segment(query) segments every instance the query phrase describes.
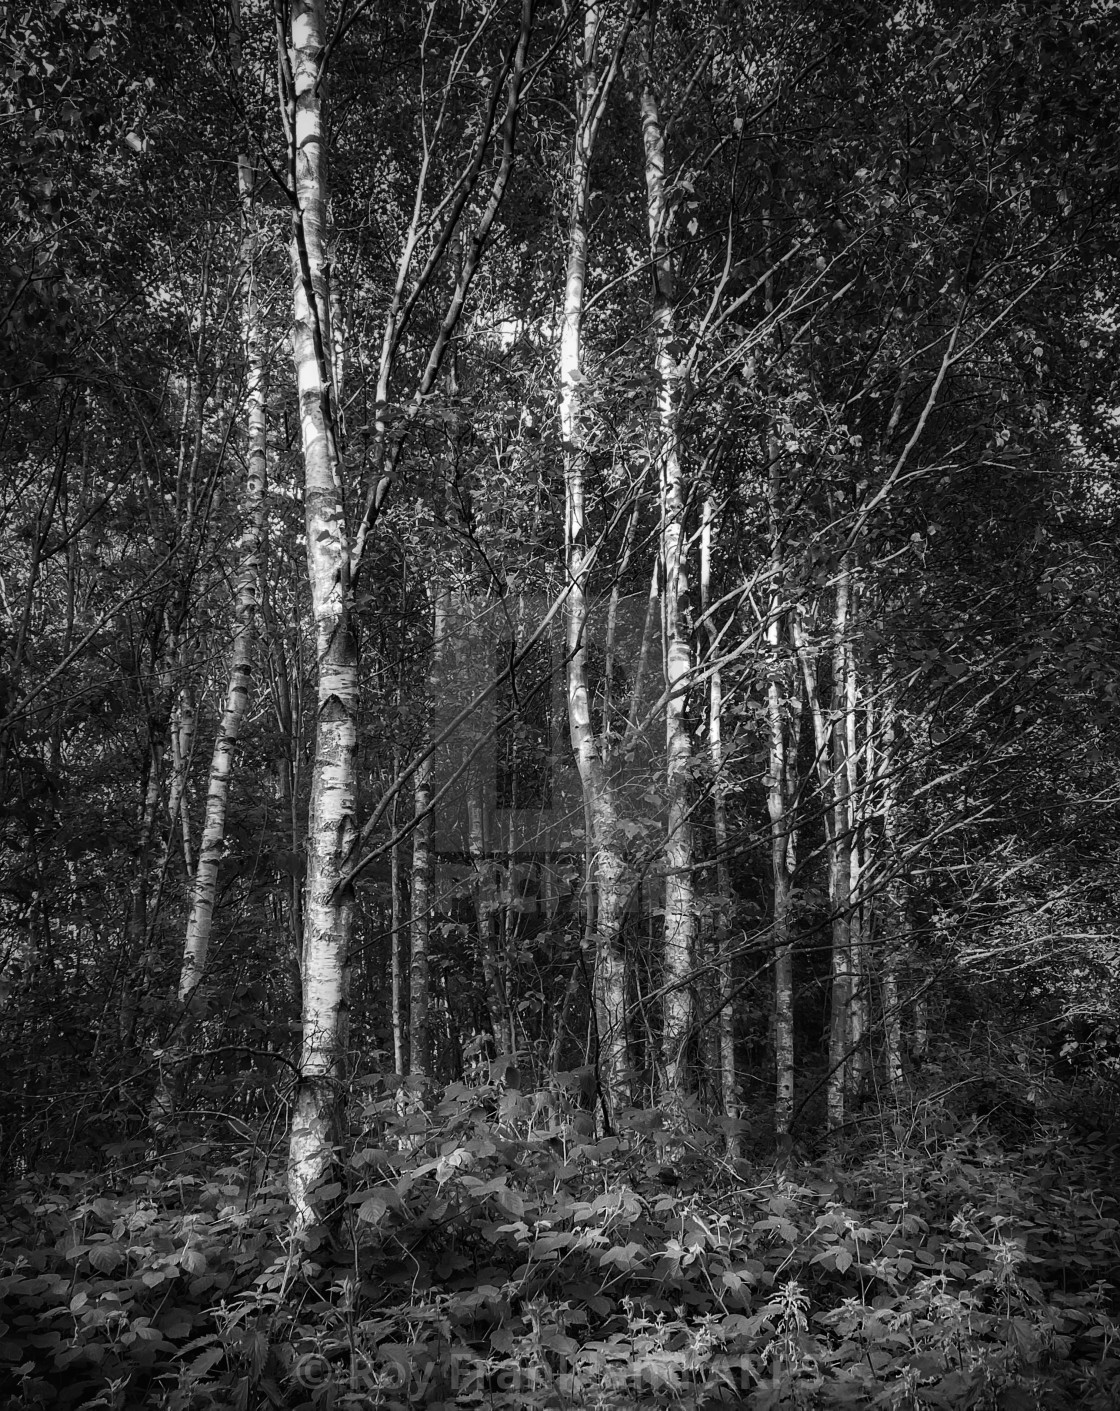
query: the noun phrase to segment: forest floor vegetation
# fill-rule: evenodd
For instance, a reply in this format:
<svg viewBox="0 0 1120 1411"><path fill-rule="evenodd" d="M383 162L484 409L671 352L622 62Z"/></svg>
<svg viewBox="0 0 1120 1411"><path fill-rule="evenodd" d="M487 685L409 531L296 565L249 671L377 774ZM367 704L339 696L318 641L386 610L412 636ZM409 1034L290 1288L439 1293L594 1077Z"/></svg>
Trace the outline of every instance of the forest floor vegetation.
<svg viewBox="0 0 1120 1411"><path fill-rule="evenodd" d="M117 1146L101 1171L28 1172L5 1185L0 1230L0 1405L6 1411L252 1408L689 1408L983 1408L1105 1411L1120 1404L1120 1140L1040 1109L1030 1121L964 1111L932 1096L888 1118L838 1156L795 1155L783 1168L725 1158L723 1133L698 1119L683 1137L663 1131L657 1112L631 1109L608 1136L581 1135L572 1120L540 1120L544 1097L504 1092L499 1085L452 1084L429 1110L405 1112L392 1081L370 1080L336 1174L317 1196L329 1219L296 1240L281 1171L258 1142L198 1138L156 1159L139 1144Z"/></svg>

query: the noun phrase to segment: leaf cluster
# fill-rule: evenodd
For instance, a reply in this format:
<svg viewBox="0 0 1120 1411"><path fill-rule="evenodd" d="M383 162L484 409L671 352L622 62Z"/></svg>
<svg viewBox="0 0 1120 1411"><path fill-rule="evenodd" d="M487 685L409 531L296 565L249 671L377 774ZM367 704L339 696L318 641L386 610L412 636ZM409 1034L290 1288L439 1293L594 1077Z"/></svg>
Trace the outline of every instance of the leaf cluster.
<svg viewBox="0 0 1120 1411"><path fill-rule="evenodd" d="M718 1134L696 1124L685 1138L662 1130L659 1114L630 1109L612 1135L596 1138L576 1073L534 1094L481 1074L448 1088L428 1112L416 1109L408 1090L372 1084L345 1162L320 1194L333 1218L294 1243L285 1231L286 1206L249 1151L207 1176L207 1150L132 1178L30 1177L8 1190L2 1249L0 1357L18 1394L5 1407L72 1407L589 1406L1105 1406L1120 1366L1114 1279L1120 1260L1116 1200L1106 1192L1114 1149L1047 1130L1015 1149L987 1125L931 1100L845 1171L814 1164L762 1171L718 1158Z"/></svg>

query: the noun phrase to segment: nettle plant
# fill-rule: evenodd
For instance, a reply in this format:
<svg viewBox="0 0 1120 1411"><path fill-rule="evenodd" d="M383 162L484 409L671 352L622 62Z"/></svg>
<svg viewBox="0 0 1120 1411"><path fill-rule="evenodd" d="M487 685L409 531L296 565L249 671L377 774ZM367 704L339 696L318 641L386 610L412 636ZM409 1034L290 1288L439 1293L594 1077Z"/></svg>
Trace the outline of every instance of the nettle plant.
<svg viewBox="0 0 1120 1411"><path fill-rule="evenodd" d="M8 1203L3 1246L3 1361L11 1408L409 1407L414 1406L572 1407L1061 1406L1107 1407L1120 1367L1114 1276L1120 1261L1116 1205L1100 1186L1107 1150L1050 1139L1012 1157L982 1128L942 1120L850 1165L842 1177L819 1165L754 1177L717 1154L716 1133L666 1134L650 1112L623 1113L616 1134L594 1138L552 1094L512 1095L497 1084L455 1084L429 1112L403 1111L399 1090L371 1090L349 1155L318 1193L331 1218L294 1240L288 1206L255 1149L232 1154L211 1178L192 1168L221 1157L201 1147L173 1173L23 1180Z"/></svg>

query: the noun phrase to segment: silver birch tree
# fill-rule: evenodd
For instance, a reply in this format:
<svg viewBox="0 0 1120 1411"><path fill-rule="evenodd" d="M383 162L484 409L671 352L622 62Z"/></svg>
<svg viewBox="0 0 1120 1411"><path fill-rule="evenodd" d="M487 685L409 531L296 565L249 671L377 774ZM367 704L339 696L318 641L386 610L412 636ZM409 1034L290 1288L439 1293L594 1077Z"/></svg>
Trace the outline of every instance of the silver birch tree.
<svg viewBox="0 0 1120 1411"><path fill-rule="evenodd" d="M577 57L576 112L569 191L569 221L559 365L559 414L565 474L565 546L568 592L565 609L567 707L571 742L584 797L589 859L593 862L594 897L587 896L588 909L594 907L594 1008L598 1039L601 1085L609 1106L625 1102L630 1092L626 1029L627 969L620 936L627 898L628 874L616 795L593 727L587 669L590 576L595 554L588 533L585 484L588 433L581 393L583 380L582 325L589 247L588 215L591 162L601 120L618 68L624 34L606 64L600 60L604 5L592 0L584 6Z"/></svg>
<svg viewBox="0 0 1120 1411"><path fill-rule="evenodd" d="M223 854L230 784L235 751L250 701L258 616L261 555L265 526L267 474L267 434L264 345L256 292L258 232L254 198L255 174L250 156L244 151L238 156L238 190L243 226L239 262L246 361L245 411L247 434L246 473L239 504L240 532L234 593L234 624L229 663L229 675L209 768L205 815L192 887L177 994L182 1017L164 1063L152 1112L158 1123L171 1117L177 1100L183 1064L189 1059L190 1036L207 967L220 863ZM229 40L231 67L236 82L241 70L241 24L239 0L231 0Z"/></svg>
<svg viewBox="0 0 1120 1411"><path fill-rule="evenodd" d="M413 782L414 826L412 837L409 993L409 1072L426 1084L432 1075L431 1022L431 994L429 958L433 908L435 903L434 876L434 824L432 811L435 770L429 729L423 737L424 755L416 769ZM443 654L446 631L448 590L436 582L430 589L433 630L428 679L429 709L443 683Z"/></svg>
<svg viewBox="0 0 1120 1411"><path fill-rule="evenodd" d="M817 675L817 649L808 644L800 604L790 617L793 638L802 673L811 722L824 819L832 938L832 969L827 1086L827 1120L829 1132L838 1132L844 1123L850 1043L851 956L849 923L850 903L850 862L847 849L849 829L844 751L843 712L824 712ZM833 621L833 703L845 700L846 652L845 636L848 610L849 568L845 559L835 590Z"/></svg>
<svg viewBox="0 0 1120 1411"><path fill-rule="evenodd" d="M691 982L696 941L696 914L693 874L694 854L690 791L693 749L689 718L689 685L692 669L688 541L685 523L687 492L682 464L678 418L684 379L674 346L677 333L675 268L669 240L671 212L666 176L666 148L653 68L654 18L649 8L639 32L639 100L653 294L652 314L656 399L653 461L659 473L660 541L663 581L662 613L666 704L665 715L667 815L664 855L665 912L663 966L662 1064L664 1089L672 1102L680 1099L686 1078L685 1050L692 1025Z"/></svg>
<svg viewBox="0 0 1120 1411"><path fill-rule="evenodd" d="M770 601L766 633L770 656L767 690L767 716L769 730L767 788L773 897L775 1097L775 1131L779 1139L788 1137L793 1113L795 1068L793 1013L792 865L795 842L790 795L791 774L788 757L787 714L792 706L786 698L784 665L781 659L782 634L783 546L781 527L781 463L776 438L771 437L768 478L770 554Z"/></svg>
<svg viewBox="0 0 1120 1411"><path fill-rule="evenodd" d="M893 691L887 687L881 712L881 742L879 747L877 772L882 791L883 853L888 875L886 880L880 980L884 1039L884 1060L888 1086L893 1099L897 1102L902 1096L904 1077L902 1057L902 1017L900 1003L899 968L905 936L905 882L899 859L898 801L901 779L896 744L896 710Z"/></svg>
<svg viewBox="0 0 1120 1411"><path fill-rule="evenodd" d="M331 1166L348 1036L347 999L353 893L342 882L343 866L355 839L355 760L357 745L358 675L357 641L350 619L350 552L333 405L334 376L326 266L327 157L324 126L326 27L324 0L292 0L287 42L279 47L284 82L292 211L293 350L300 416L307 549L318 671L314 756L311 773L302 954L302 1043L289 1149L289 1186L297 1228L316 1219L314 1188Z"/></svg>
<svg viewBox="0 0 1120 1411"><path fill-rule="evenodd" d="M708 754L712 772L711 793L716 876L715 916L713 925L718 1007L718 1056L723 1114L730 1124L737 1123L741 1112L735 1040L734 982L730 916L732 901L722 725L723 707L723 679L718 654L720 649L719 632L711 607L712 546L714 530L714 508L711 494L706 495L702 508L700 581L702 613L709 644ZM739 1156L741 1143L733 1125L727 1133L728 1156Z"/></svg>

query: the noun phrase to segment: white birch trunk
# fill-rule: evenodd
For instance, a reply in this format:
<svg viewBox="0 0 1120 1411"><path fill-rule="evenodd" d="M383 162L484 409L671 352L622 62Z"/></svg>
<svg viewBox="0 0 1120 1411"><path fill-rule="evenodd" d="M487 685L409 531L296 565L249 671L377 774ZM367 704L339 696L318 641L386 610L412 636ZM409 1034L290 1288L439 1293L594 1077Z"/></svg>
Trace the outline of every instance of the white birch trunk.
<svg viewBox="0 0 1120 1411"><path fill-rule="evenodd" d="M615 797L593 728L586 665L589 577L594 555L588 540L585 500L586 436L580 398L582 371L581 327L587 270L590 163L602 105L610 85L607 74L598 107L596 102L598 33L602 15L598 0L585 6L576 99L576 123L571 172L569 229L559 367L559 412L565 472L565 545L569 591L565 607L567 662L567 700L570 737L584 795L589 855L593 858L596 888L593 997L601 1085L610 1110L628 1101L630 1080L626 1033L627 968L621 942L627 872Z"/></svg>
<svg viewBox="0 0 1120 1411"><path fill-rule="evenodd" d="M866 959L870 918L861 886L863 863L862 850L865 833L863 824L865 800L861 797L859 764L863 754L858 739L859 688L852 636L858 599L854 583L850 588L848 635L844 645L845 679L844 706L844 760L848 823L847 841L849 880L850 1016L850 1036L849 1097L857 1107L862 1100L867 1075L868 1013L866 986Z"/></svg>
<svg viewBox="0 0 1120 1411"><path fill-rule="evenodd" d="M604 765L610 766L616 740L623 740L626 733L623 720L615 721L616 710L614 687L617 664L617 636L618 610L622 592L622 582L630 562L639 513L640 503L636 498L627 523L617 574L610 592L604 647L605 664L604 669L602 719L602 733ZM635 695L639 691L636 684Z"/></svg>
<svg viewBox="0 0 1120 1411"><path fill-rule="evenodd" d="M189 878L194 873L194 859L191 833L189 777L197 723L197 709L193 686L187 681L181 688L172 729L173 769L168 808L170 828L168 839L168 851L172 848L176 832L179 834L185 871Z"/></svg>
<svg viewBox="0 0 1120 1411"><path fill-rule="evenodd" d="M831 731L825 718L818 687L816 658L806 640L798 610L790 618L811 718L825 826L832 938L832 972L827 1090L827 1130L837 1132L844 1123L849 1044L850 953L848 919L850 871L844 845L847 829L842 770L837 769L833 753L837 735L835 720ZM842 635L847 613L847 575L837 587L834 627ZM833 682L834 693L842 689L843 661L838 664L842 683ZM834 673L838 670L834 653Z"/></svg>
<svg viewBox="0 0 1120 1411"><path fill-rule="evenodd" d="M422 1079L424 1086L432 1079L431 996L429 965L432 914L434 902L434 826L431 808L434 774L434 757L430 755L416 769L413 788L415 825L412 837L411 897L410 916L409 1073ZM429 709L443 683L443 658L447 613L447 590L437 584L432 591L433 635L428 677ZM422 1091L415 1096L423 1101Z"/></svg>
<svg viewBox="0 0 1120 1411"><path fill-rule="evenodd" d="M782 596L781 487L778 447L771 446L768 487L771 587L766 636L771 655L767 697L769 740L767 795L770 829L774 949L775 1132L780 1142L788 1137L793 1115L795 1067L793 1020L792 883L790 860L792 824L789 805L790 783L786 744L788 703L783 699L784 672L780 654L782 639L780 605Z"/></svg>
<svg viewBox="0 0 1120 1411"><path fill-rule="evenodd" d="M355 768L358 696L357 645L349 618L349 544L332 406L333 375L324 262L324 230L328 187L323 125L325 17L323 0L293 0L290 11L290 49L281 57L292 75L288 101L292 176L297 201L293 213L293 348L300 414L309 577L316 636L318 676L314 763L312 767L307 843L308 862L302 944L302 1044L289 1150L289 1187L297 1229L317 1219L314 1188L331 1167L344 1080L352 897L339 883L355 837Z"/></svg>
<svg viewBox="0 0 1120 1411"><path fill-rule="evenodd" d="M404 1041L401 928L400 881L400 844L394 844L390 851L391 883L391 1019L393 1041L394 1071L399 1075L404 1075Z"/></svg>
<svg viewBox="0 0 1120 1411"><path fill-rule="evenodd" d="M696 936L690 785L693 752L689 718L689 684L692 668L688 590L688 537L685 531L686 491L680 453L678 418L682 379L672 345L676 336L675 275L669 244L670 209L667 197L665 143L652 71L652 16L643 24L640 49L639 101L644 157L647 215L654 288L652 315L657 396L654 460L659 472L661 511L661 554L663 570L663 631L666 703L667 832L665 846L665 918L663 964L664 998L662 1052L665 1093L671 1105L680 1104L687 1080L686 1048L692 1027L691 987Z"/></svg>
<svg viewBox="0 0 1120 1411"><path fill-rule="evenodd" d="M257 243L253 166L244 152L238 158L238 185L244 232L239 257L242 290L242 317L246 348L247 471L240 502L241 533L234 593L235 622L231 647L228 684L210 763L205 816L193 882L177 994L182 1014L164 1062L152 1113L157 1125L171 1118L177 1102L183 1065L187 1060L199 993L206 974L220 862L224 851L225 827L234 752L248 708L252 685L252 658L256 638L267 477L267 435L264 352L255 289ZM235 76L241 69L240 5L234 0L230 9L230 58ZM181 807L185 766L181 758L182 741L176 732L176 786L172 790L172 815Z"/></svg>
<svg viewBox="0 0 1120 1411"><path fill-rule="evenodd" d="M264 532L267 450L262 344L253 289L255 238L252 207L252 171L245 156L238 161L242 203L248 227L243 250L245 289L244 313L248 350L247 422L248 428L248 467L240 505L242 526L235 591L235 618L228 685L211 758L205 815L191 897L178 992L179 1002L188 1010L206 972L220 861L223 853L230 781L235 747L245 719L252 690L252 660L256 637L261 546Z"/></svg>
<svg viewBox="0 0 1120 1411"><path fill-rule="evenodd" d="M730 948L732 892L728 851L728 832L723 767L722 720L722 675L717 662L709 661L708 750L712 771L713 838L716 858L716 887L714 933L719 1013L717 1025L721 1099L724 1117L731 1123L738 1122L741 1111L735 1044L735 1025L733 956ZM703 503L701 535L701 605L704 612L710 650L713 655L719 651L719 634L714 618L708 615L711 598L711 565L713 526L713 506L709 495ZM741 1141L738 1133L730 1127L725 1141L729 1157L741 1155Z"/></svg>
<svg viewBox="0 0 1120 1411"><path fill-rule="evenodd" d="M881 994L884 1034L884 1058L888 1087L896 1103L902 1097L904 1081L902 1054L902 1021L898 975L901 949L905 939L905 920L904 879L899 871L897 802L899 790L898 761L895 746L895 708L890 690L885 694L881 718L880 770L883 792L883 853L889 876L886 888L882 947Z"/></svg>
<svg viewBox="0 0 1120 1411"><path fill-rule="evenodd" d="M641 710L644 697L644 685L651 653L651 644L657 619L660 602L660 560L655 556L651 574L637 662L634 671L629 713L623 744L623 755L627 766L632 765L638 742L642 721Z"/></svg>
<svg viewBox="0 0 1120 1411"><path fill-rule="evenodd" d="M395 1072L403 1077L405 1073L405 1030L403 1000L402 911L401 900L401 851L399 842L394 842L390 850L390 910L391 944L390 978L391 988L391 1020ZM399 780L400 768L399 750L394 749L394 789ZM397 808L394 800L390 822L391 834L395 836L397 829Z"/></svg>
<svg viewBox="0 0 1120 1411"><path fill-rule="evenodd" d="M833 829L829 849L829 885L833 940L829 1054L828 1129L837 1132L844 1123L851 1072L851 998L853 987L851 942L850 883L851 818L847 784L845 714L847 695L847 632L850 579L846 564L836 586L833 625L832 694L831 717ZM820 761L824 767L828 758L827 751Z"/></svg>
<svg viewBox="0 0 1120 1411"><path fill-rule="evenodd" d="M433 766L430 758L420 764L415 773L413 790L415 826L412 835L412 846L409 935L410 941L409 977L409 1073L428 1083L432 1070L429 955L433 885L432 842L433 827L430 809L432 793Z"/></svg>

